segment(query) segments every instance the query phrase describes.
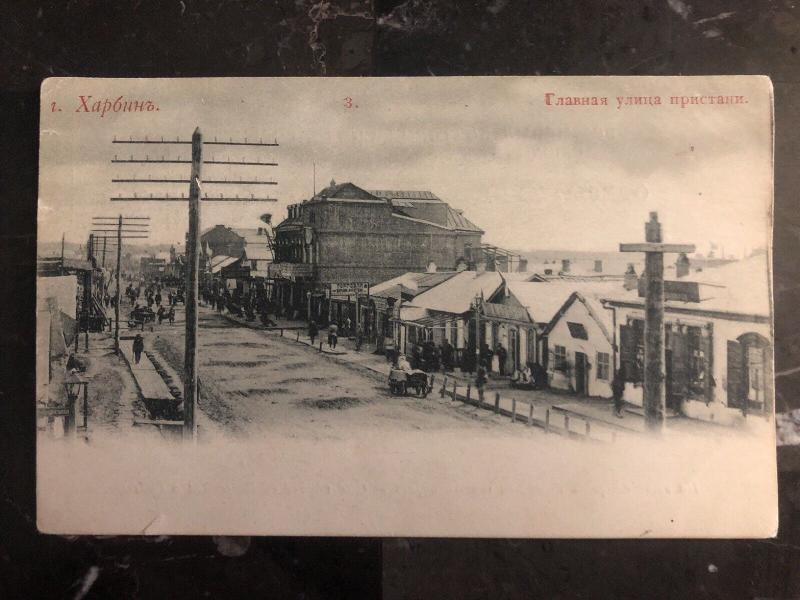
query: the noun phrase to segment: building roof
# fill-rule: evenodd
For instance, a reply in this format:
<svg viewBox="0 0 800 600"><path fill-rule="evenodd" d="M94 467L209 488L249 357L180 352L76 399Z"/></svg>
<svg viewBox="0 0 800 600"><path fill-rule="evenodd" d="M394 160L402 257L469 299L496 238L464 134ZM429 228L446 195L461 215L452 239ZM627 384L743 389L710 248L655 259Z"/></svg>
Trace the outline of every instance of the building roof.
<svg viewBox="0 0 800 600"><path fill-rule="evenodd" d="M245 244L244 253L249 260L273 260L273 256L272 252L268 246L268 240L267 236L261 235L250 235L245 238Z"/></svg>
<svg viewBox="0 0 800 600"><path fill-rule="evenodd" d="M370 202L377 202L386 203L386 199L380 198L350 182L337 184L333 181L330 185L322 190L306 202L317 202L329 200L352 200Z"/></svg>
<svg viewBox="0 0 800 600"><path fill-rule="evenodd" d="M447 220L447 228L460 231L469 231L483 233L483 231L463 215L463 210L453 208L448 205Z"/></svg>
<svg viewBox="0 0 800 600"><path fill-rule="evenodd" d="M525 308L513 305L507 305L492 303L484 303L483 308L483 314L490 318L497 318L525 322L531 322L528 312Z"/></svg>
<svg viewBox="0 0 800 600"><path fill-rule="evenodd" d="M475 297L482 295L487 298L494 294L502 284L502 276L496 272L462 271L415 297L409 305L420 308L455 314L462 314L468 312Z"/></svg>
<svg viewBox="0 0 800 600"><path fill-rule="evenodd" d="M693 281L698 283L700 298L699 302L687 302L675 300L665 300L665 307L693 311L706 311L762 317L769 317L771 301L768 262L767 255L761 254L721 266L692 273L678 281ZM644 298L639 297L637 289L605 296L611 304L625 303L644 306Z"/></svg>
<svg viewBox="0 0 800 600"><path fill-rule="evenodd" d="M404 274L383 282L371 287L370 291L370 295L384 297L396 297L401 292L412 296L412 297L429 289L454 276L456 272L438 272L432 273L408 272Z"/></svg>
<svg viewBox="0 0 800 600"><path fill-rule="evenodd" d="M210 263L210 268L213 275L221 271L221 269L237 261L237 258L223 255L218 255L211 258Z"/></svg>
<svg viewBox="0 0 800 600"><path fill-rule="evenodd" d="M232 231L238 235L243 238L258 236L259 231L258 228L228 228Z"/></svg>
<svg viewBox="0 0 800 600"><path fill-rule="evenodd" d="M573 304L579 302L585 306L589 315L594 319L600 328L608 342L612 344L613 319L609 310L604 307L598 297L593 295L585 295L580 292L576 291L569 295L569 296L545 327L543 333L545 335L550 332ZM572 337L580 339L588 339L584 323L567 322Z"/></svg>
<svg viewBox="0 0 800 600"><path fill-rule="evenodd" d="M393 201L400 200L398 201L406 200L429 203L429 202L442 203L441 199L433 193L429 191L411 191L389 190L368 190L369 193L377 197L387 199Z"/></svg>
<svg viewBox="0 0 800 600"><path fill-rule="evenodd" d="M595 308L603 309L599 299L617 289L622 290L622 282L569 282L565 281L533 282L507 281L508 289L518 302L526 308L531 319L539 324L549 324L574 292L580 292L583 298L596 304Z"/></svg>

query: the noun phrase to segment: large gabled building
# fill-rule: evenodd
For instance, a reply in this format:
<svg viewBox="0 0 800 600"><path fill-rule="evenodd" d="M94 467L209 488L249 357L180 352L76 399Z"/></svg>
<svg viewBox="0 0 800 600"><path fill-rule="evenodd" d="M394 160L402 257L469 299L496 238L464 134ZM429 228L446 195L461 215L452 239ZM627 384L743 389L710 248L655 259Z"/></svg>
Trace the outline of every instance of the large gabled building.
<svg viewBox="0 0 800 600"><path fill-rule="evenodd" d="M270 276L276 284L276 301L283 307L303 310L311 303L317 314L324 314L318 303L327 303L325 292L331 284L380 283L407 272L433 270L453 271L468 268L475 248L480 248L483 231L456 209L429 191L410 191L366 190L351 183L336 184L332 180L331 185L304 202L290 206L288 218L275 228L275 263L270 266Z"/></svg>

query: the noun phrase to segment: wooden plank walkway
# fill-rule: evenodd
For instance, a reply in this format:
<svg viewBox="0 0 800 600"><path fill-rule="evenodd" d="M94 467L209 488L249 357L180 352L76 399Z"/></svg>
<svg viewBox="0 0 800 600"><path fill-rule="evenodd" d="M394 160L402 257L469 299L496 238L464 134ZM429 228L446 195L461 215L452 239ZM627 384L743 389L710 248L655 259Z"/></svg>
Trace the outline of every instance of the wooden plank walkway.
<svg viewBox="0 0 800 600"><path fill-rule="evenodd" d="M175 400L168 387L161 376L157 371L147 355L143 352L140 358L140 362L136 365L133 354L131 342L125 343L120 342L120 348L129 366L141 394L143 398L147 399L166 400Z"/></svg>

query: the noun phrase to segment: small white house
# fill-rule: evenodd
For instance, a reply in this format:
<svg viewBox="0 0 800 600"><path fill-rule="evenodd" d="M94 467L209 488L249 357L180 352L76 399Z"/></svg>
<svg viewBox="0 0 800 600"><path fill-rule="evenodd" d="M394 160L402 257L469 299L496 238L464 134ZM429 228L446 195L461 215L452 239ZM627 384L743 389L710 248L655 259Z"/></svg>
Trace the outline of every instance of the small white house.
<svg viewBox="0 0 800 600"><path fill-rule="evenodd" d="M611 397L611 383L614 372L613 336L613 322L611 312L603 307L598 299L578 292L573 292L543 331L548 343L548 374L551 387L573 391L580 395L606 397Z"/></svg>

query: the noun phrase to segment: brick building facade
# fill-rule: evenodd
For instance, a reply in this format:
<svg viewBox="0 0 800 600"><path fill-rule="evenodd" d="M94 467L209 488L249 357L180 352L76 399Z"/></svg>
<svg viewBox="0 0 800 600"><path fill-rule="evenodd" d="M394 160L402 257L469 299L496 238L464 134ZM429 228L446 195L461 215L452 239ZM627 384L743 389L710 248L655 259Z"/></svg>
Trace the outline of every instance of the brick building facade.
<svg viewBox="0 0 800 600"><path fill-rule="evenodd" d="M438 270L453 271L469 267L474 248L480 248L483 231L464 217L461 212L428 191L367 191L351 183L332 184L307 201L290 206L288 218L275 228L275 263L270 268L270 277L275 281L276 299L280 305L306 311L309 301L316 306L323 301L322 296L331 283L366 282L373 285L408 272L423 272L434 266Z"/></svg>

